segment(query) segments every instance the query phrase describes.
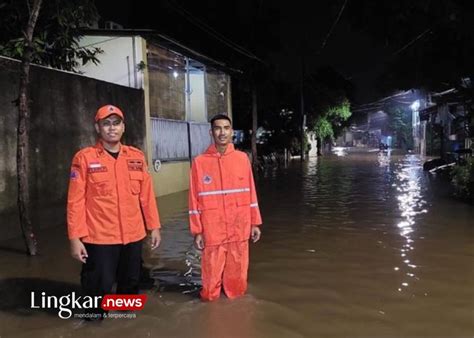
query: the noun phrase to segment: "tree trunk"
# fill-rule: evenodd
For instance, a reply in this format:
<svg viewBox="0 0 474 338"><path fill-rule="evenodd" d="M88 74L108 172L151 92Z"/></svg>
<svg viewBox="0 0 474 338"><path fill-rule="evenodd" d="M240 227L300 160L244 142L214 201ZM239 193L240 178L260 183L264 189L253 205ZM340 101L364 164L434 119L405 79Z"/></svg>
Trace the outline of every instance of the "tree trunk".
<svg viewBox="0 0 474 338"><path fill-rule="evenodd" d="M258 119L257 100L257 89L255 84L253 84L252 87L252 128L251 143L252 159L252 163L254 167L258 167L257 139L257 130L258 124L257 117Z"/></svg>
<svg viewBox="0 0 474 338"><path fill-rule="evenodd" d="M323 138L319 137L317 139L317 156L322 156L322 139Z"/></svg>
<svg viewBox="0 0 474 338"><path fill-rule="evenodd" d="M33 256L37 254L37 242L35 237L31 220L30 209L28 157L28 135L29 113L28 100L29 102L28 90L29 82L30 64L32 57L33 48L32 46L33 34L41 6L42 0L35 0L32 7L27 27L25 33L25 40L26 44L24 54L22 58L19 89L18 110L17 153L18 200L17 201L19 211L20 225L28 254Z"/></svg>

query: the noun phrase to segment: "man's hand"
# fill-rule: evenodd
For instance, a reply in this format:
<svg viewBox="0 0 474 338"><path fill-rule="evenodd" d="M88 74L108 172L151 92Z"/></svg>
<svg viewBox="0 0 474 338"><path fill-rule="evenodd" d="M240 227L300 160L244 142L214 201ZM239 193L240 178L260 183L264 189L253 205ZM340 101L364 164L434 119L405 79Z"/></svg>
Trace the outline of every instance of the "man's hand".
<svg viewBox="0 0 474 338"><path fill-rule="evenodd" d="M151 231L151 250L153 250L157 248L160 244L161 240L160 229L159 230L158 228Z"/></svg>
<svg viewBox="0 0 474 338"><path fill-rule="evenodd" d="M194 239L194 246L199 250L203 250L204 248L204 242L203 238L201 234L197 234Z"/></svg>
<svg viewBox="0 0 474 338"><path fill-rule="evenodd" d="M251 239L253 243L257 242L260 239L261 235L261 231L258 226L252 226L251 233Z"/></svg>
<svg viewBox="0 0 474 338"><path fill-rule="evenodd" d="M88 256L87 251L84 245L81 240L77 238L78 239L71 239L70 242L70 248L72 257L83 263L86 263L86 260Z"/></svg>

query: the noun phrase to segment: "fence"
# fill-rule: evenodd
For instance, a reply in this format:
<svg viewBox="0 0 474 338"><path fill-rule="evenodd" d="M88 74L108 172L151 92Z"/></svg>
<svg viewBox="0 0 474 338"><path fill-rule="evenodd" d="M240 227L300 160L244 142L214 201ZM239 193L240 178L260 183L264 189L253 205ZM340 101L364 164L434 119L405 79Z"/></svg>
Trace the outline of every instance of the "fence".
<svg viewBox="0 0 474 338"><path fill-rule="evenodd" d="M202 123L190 122L157 118L151 118L152 138L153 160L159 160L163 162L170 161L178 161L189 160L206 150L211 143L211 138L209 134L210 123Z"/></svg>

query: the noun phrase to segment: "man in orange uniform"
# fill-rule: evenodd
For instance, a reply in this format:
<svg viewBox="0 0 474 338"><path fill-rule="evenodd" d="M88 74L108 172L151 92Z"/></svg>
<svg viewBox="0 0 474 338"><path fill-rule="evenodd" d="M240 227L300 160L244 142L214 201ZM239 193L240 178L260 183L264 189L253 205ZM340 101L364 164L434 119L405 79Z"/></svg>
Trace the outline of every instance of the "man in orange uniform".
<svg viewBox="0 0 474 338"><path fill-rule="evenodd" d="M201 299L211 301L219 298L222 286L227 297L232 299L243 295L247 288L247 277L249 258L249 239L256 243L260 238L261 232L258 226L262 223L258 206L251 165L246 154L236 150L231 142L233 133L230 117L220 114L212 118L210 133L214 140L214 144L209 147L205 153L196 157L193 162L190 177L189 206L190 230L195 237L194 243L197 248L202 250L202 282Z"/></svg>
<svg viewBox="0 0 474 338"><path fill-rule="evenodd" d="M111 293L113 285L117 281L117 294L137 294L138 290L141 264L142 241L146 235L146 229L151 231L152 249L158 247L160 240L160 224L157 206L150 176L147 170L144 154L138 149L120 144L120 140L125 130L124 115L120 109L109 104L98 109L95 118L95 128L100 139L95 146L85 148L76 153L72 162L68 195L67 213L68 231L72 256L83 263L81 275L81 282L84 292L88 295L98 296Z"/></svg>

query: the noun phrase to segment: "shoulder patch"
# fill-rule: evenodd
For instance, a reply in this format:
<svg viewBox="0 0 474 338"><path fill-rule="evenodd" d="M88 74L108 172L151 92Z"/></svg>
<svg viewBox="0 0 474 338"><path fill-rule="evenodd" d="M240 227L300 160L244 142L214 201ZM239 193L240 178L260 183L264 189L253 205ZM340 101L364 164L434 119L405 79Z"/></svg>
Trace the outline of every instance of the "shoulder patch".
<svg viewBox="0 0 474 338"><path fill-rule="evenodd" d="M72 170L70 173L70 179L73 180L77 180L78 176L78 172L76 170Z"/></svg>

